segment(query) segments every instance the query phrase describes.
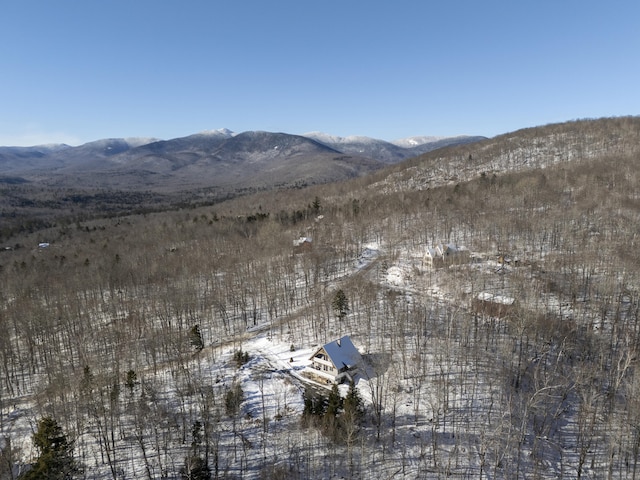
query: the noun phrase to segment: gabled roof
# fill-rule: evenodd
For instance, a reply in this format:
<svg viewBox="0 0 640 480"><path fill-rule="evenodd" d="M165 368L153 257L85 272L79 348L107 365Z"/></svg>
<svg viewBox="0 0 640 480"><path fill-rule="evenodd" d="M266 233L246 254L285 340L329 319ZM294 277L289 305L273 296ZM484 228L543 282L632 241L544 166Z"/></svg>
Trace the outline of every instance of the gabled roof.
<svg viewBox="0 0 640 480"><path fill-rule="evenodd" d="M322 347L333 364L339 369L344 368L342 367L352 368L361 362L362 358L359 352L353 344L349 336L344 336L338 340L333 341L326 344Z"/></svg>
<svg viewBox="0 0 640 480"><path fill-rule="evenodd" d="M457 246L459 245L452 243L450 243L445 246L442 249L443 252L449 251L454 254L461 253L468 250L465 246Z"/></svg>
<svg viewBox="0 0 640 480"><path fill-rule="evenodd" d="M312 239L313 238L309 237L302 236L297 239L293 240L293 245L296 246L300 246L305 243L312 243Z"/></svg>
<svg viewBox="0 0 640 480"><path fill-rule="evenodd" d="M466 247L457 245L453 243L445 245L440 244L432 248L430 247L427 248L427 254L432 257L440 257L444 256L447 252L453 255L468 251Z"/></svg>
<svg viewBox="0 0 640 480"><path fill-rule="evenodd" d="M429 256L434 258L438 256L442 256L442 252L439 246L434 247L436 248L432 248L428 247L427 249L427 253Z"/></svg>

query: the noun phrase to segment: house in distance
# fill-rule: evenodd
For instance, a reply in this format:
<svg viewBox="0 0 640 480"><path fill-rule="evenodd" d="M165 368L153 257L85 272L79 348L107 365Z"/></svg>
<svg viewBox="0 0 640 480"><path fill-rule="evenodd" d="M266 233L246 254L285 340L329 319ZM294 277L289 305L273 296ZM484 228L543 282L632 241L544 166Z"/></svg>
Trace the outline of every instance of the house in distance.
<svg viewBox="0 0 640 480"><path fill-rule="evenodd" d="M427 248L427 251L424 257L424 264L429 267L434 268L440 268L447 267L451 265L457 265L469 262L470 256L469 250L465 247L452 244L445 245L438 245L432 248Z"/></svg>
<svg viewBox="0 0 640 480"><path fill-rule="evenodd" d="M294 254L299 254L311 252L313 247L313 241L311 237L301 236L301 237L293 241L293 248Z"/></svg>
<svg viewBox="0 0 640 480"><path fill-rule="evenodd" d="M342 338L328 343L317 349L310 358L312 364L308 367L313 376L318 377L328 383L340 383L344 381L354 381L354 377L362 363L362 358L359 352L352 342L349 336L343 336Z"/></svg>

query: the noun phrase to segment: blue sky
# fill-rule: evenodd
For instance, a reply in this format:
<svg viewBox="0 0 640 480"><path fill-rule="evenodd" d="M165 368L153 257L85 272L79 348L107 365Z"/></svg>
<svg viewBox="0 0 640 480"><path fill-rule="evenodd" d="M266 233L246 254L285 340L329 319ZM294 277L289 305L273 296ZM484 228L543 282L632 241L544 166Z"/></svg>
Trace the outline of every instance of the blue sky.
<svg viewBox="0 0 640 480"><path fill-rule="evenodd" d="M0 9L0 145L29 145L64 142L72 145L109 137L153 137L166 139L224 127L234 131L263 130L300 134L316 130L339 136L362 135L389 140L416 135L448 135L467 134L492 136L526 127L581 118L640 114L640 3L635 0L613 2L561 0L532 2L459 0L441 1L276 0L240 0L221 2L212 0L164 1L1 0Z"/></svg>

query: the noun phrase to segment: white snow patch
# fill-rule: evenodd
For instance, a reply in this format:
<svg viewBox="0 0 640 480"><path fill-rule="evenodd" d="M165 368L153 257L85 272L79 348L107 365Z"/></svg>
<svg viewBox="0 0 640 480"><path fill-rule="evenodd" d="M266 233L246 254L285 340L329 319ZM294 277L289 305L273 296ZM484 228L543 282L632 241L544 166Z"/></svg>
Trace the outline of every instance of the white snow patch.
<svg viewBox="0 0 640 480"><path fill-rule="evenodd" d="M201 131L200 134L203 135L220 136L231 137L236 135L236 133L226 128L219 128L221 129L207 130Z"/></svg>
<svg viewBox="0 0 640 480"><path fill-rule="evenodd" d="M389 142L397 146L405 148L409 148L421 145L436 142L450 137L444 136L414 136L395 140Z"/></svg>
<svg viewBox="0 0 640 480"><path fill-rule="evenodd" d="M397 266L393 266L387 269L387 282L394 285L400 285L404 284L404 274L401 268Z"/></svg>

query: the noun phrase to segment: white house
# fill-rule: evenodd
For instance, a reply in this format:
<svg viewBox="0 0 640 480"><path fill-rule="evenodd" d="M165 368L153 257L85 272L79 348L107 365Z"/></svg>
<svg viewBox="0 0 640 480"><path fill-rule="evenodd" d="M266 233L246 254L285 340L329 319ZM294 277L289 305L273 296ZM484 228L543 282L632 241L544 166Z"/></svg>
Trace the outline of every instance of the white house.
<svg viewBox="0 0 640 480"><path fill-rule="evenodd" d="M313 241L311 237L302 236L294 241L293 242L294 253L303 253L311 251L313 246Z"/></svg>
<svg viewBox="0 0 640 480"><path fill-rule="evenodd" d="M448 244L446 245L438 245L432 248L428 248L424 258L425 265L434 268L438 268L456 264L460 264L468 262L470 258L470 251L465 247L452 244Z"/></svg>
<svg viewBox="0 0 640 480"><path fill-rule="evenodd" d="M352 342L349 336L343 336L342 338L328 343L317 349L310 358L312 363L309 367L315 375L320 377L328 383L334 382L339 383L345 380L350 381L354 381L354 376L362 362L362 357Z"/></svg>

